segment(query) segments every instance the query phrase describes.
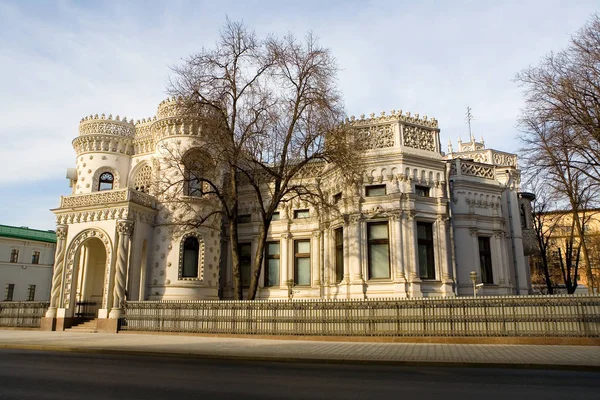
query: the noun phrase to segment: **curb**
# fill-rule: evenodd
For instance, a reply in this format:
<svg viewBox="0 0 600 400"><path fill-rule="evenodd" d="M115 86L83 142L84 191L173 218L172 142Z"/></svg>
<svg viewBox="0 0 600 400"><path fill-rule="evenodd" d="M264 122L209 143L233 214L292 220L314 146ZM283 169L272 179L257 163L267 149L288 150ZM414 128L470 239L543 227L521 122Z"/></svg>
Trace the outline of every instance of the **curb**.
<svg viewBox="0 0 600 400"><path fill-rule="evenodd" d="M166 357L211 360L249 361L319 364L395 366L444 367L475 368L531 369L544 370L564 370L577 371L600 372L600 366L563 364L525 363L479 362L474 361L462 362L390 360L358 359L312 358L280 356L235 355L179 352L170 352L135 350L108 348L91 348L60 346L5 344L0 344L0 349L73 353L90 354L119 355L123 356Z"/></svg>

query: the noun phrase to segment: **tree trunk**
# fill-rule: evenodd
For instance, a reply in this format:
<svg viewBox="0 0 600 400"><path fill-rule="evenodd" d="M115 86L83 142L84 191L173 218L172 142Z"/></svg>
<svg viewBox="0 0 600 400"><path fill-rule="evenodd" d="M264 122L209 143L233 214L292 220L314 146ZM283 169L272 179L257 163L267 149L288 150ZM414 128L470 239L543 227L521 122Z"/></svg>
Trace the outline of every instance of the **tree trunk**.
<svg viewBox="0 0 600 400"><path fill-rule="evenodd" d="M581 252L583 256L584 267L587 280L587 286L589 294L593 294L594 283L593 278L590 261L582 225L578 215L578 212L576 208L574 208L573 218L574 218L580 243L581 248Z"/></svg>
<svg viewBox="0 0 600 400"><path fill-rule="evenodd" d="M238 228L237 224L238 214L238 204L237 181L237 172L233 166L230 166L230 188L233 200L229 215L230 242L232 255L232 269L234 293L234 300L243 300L240 265L240 260L238 236Z"/></svg>
<svg viewBox="0 0 600 400"><path fill-rule="evenodd" d="M257 244L257 248L252 267L252 273L250 286L247 295L247 300L254 300L257 292L260 274L262 269L264 258L265 248L267 240L267 233L270 226L270 221L263 221L259 235Z"/></svg>

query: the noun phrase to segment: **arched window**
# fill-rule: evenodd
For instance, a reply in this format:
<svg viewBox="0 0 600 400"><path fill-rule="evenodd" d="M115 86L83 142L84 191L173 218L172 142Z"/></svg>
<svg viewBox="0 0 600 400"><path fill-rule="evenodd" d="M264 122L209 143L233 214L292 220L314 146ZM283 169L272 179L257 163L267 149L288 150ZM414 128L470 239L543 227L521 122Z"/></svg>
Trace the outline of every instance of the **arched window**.
<svg viewBox="0 0 600 400"><path fill-rule="evenodd" d="M114 177L112 173L108 172L103 172L100 176L99 180L98 191L111 190L113 189L114 179Z"/></svg>
<svg viewBox="0 0 600 400"><path fill-rule="evenodd" d="M197 238L193 236L188 236L185 240L183 244L183 256L181 274L181 278L198 278L198 267L199 253L200 247L199 242Z"/></svg>
<svg viewBox="0 0 600 400"><path fill-rule="evenodd" d="M211 191L211 187L208 181L212 180L214 172L212 168L212 160L209 155L202 151L198 150L192 150L185 155L183 161L185 172L185 195L200 197Z"/></svg>

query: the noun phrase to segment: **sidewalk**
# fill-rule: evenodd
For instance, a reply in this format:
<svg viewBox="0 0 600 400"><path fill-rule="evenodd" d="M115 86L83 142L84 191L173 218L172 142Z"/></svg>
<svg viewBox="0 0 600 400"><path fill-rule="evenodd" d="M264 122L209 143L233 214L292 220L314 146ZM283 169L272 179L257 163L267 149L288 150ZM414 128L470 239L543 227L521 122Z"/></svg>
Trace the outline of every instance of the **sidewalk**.
<svg viewBox="0 0 600 400"><path fill-rule="evenodd" d="M519 345L480 344L377 343L365 342L335 342L194 336L161 334L114 334L36 331L32 330L0 330L0 349L26 349L56 351L93 352L113 354L132 354L167 355L204 358L239 359L302 362L444 365L585 369L600 370L600 346Z"/></svg>

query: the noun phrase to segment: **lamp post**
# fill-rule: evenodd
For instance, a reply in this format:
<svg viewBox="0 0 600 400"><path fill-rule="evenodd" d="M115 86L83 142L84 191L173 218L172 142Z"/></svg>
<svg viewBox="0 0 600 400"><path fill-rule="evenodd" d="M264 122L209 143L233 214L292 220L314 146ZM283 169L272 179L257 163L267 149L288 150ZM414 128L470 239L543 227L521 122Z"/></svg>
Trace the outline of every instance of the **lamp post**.
<svg viewBox="0 0 600 400"><path fill-rule="evenodd" d="M477 289L476 285L477 279L477 275L476 271L471 271L470 274L470 279L473 285L473 289L474 297L476 297L477 293Z"/></svg>

